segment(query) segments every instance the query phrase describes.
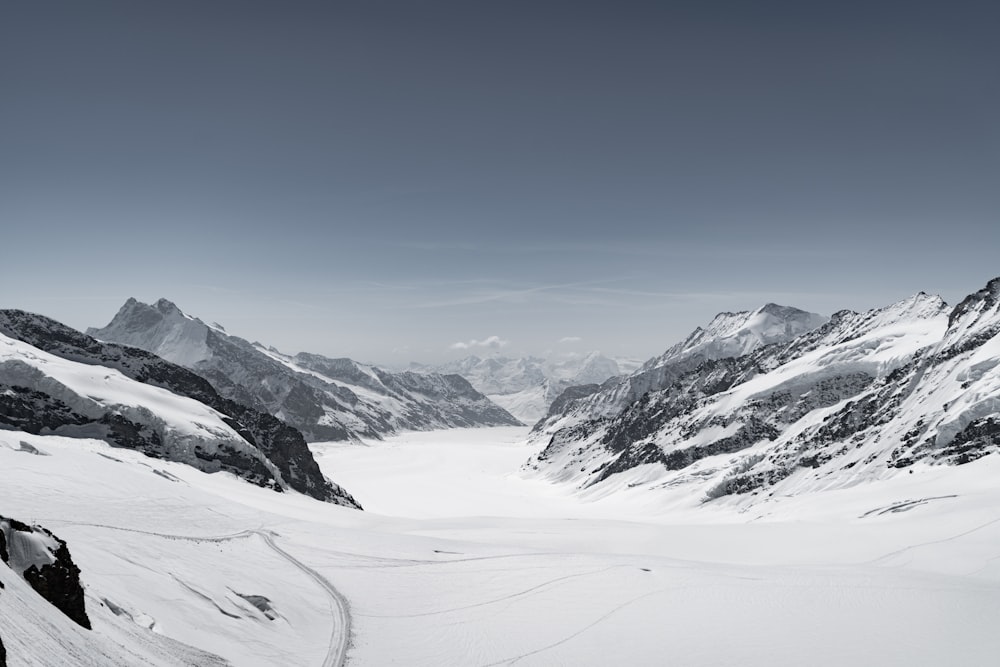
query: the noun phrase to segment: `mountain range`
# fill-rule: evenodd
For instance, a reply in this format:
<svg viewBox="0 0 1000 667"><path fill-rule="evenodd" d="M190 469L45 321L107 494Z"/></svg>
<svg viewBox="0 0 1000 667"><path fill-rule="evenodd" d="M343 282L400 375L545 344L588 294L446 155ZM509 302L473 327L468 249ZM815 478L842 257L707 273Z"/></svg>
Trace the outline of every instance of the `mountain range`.
<svg viewBox="0 0 1000 667"><path fill-rule="evenodd" d="M393 429L417 393L442 415L455 415L448 389L428 390L449 375L388 372L356 362L300 354L293 357L232 337L162 301L152 307L130 302L123 321L213 380L144 349L91 337L48 318L17 310L0 310L0 448L4 507L0 513L0 663L40 665L120 665L425 664L504 664L537 657L536 663L592 664L613 640L627 665L662 661L665 644L681 664L702 664L707 654L727 664L773 665L779 643L788 664L989 664L1000 647L989 624L997 614L997 475L1000 446L1000 283L999 277L953 306L925 292L881 308L823 316L772 303L752 311L725 313L633 371L599 380L611 367L596 357L562 379L595 380L566 387L523 442L523 428L406 435L372 448L348 439L309 447L297 427L268 412L258 388L301 386L316 392L347 391L384 410ZM538 375L530 363L469 361L466 373L489 387L531 390ZM360 502L325 475L347 480L377 511L359 513ZM837 647L838 653L816 654L816 641ZM490 402L461 390L480 411ZM727 628L727 642L714 646L718 626ZM759 610L787 610L777 622Z"/></svg>
<svg viewBox="0 0 1000 667"><path fill-rule="evenodd" d="M758 502L773 496L849 486L906 472L916 465L965 464L1000 448L1000 277L951 308L940 297L919 293L903 301L865 312L841 311L828 318L772 304L752 312L724 313L629 376L568 392L532 430L531 439L545 446L526 466L537 475L594 490L644 485L695 503L730 497L735 502Z"/></svg>
<svg viewBox="0 0 1000 667"><path fill-rule="evenodd" d="M107 326L88 329L88 334L101 340L136 347L190 369L207 379L222 396L274 415L300 431L308 441L328 441L378 439L401 430L425 430L454 427L516 425L521 422L473 388L464 378L455 374L392 372L344 358L329 358L316 354L302 353L292 356L269 347L228 334L224 328L185 314L173 303L163 298L151 305L129 298Z"/></svg>

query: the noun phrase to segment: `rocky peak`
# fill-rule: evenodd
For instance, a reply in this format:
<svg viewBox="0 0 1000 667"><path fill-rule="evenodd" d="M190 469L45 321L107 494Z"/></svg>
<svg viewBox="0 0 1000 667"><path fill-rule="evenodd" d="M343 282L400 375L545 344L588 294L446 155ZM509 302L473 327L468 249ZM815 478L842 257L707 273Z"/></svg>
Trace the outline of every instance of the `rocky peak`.
<svg viewBox="0 0 1000 667"><path fill-rule="evenodd" d="M965 318L969 314L975 312L982 313L995 307L1000 299L1000 276L990 280L985 287L971 294L964 299L954 308L949 316L949 329L955 326L957 322Z"/></svg>
<svg viewBox="0 0 1000 667"><path fill-rule="evenodd" d="M765 313L784 319L790 319L808 314L807 312L794 307L784 306L771 302L761 307L758 312Z"/></svg>
<svg viewBox="0 0 1000 667"><path fill-rule="evenodd" d="M173 314L182 314L179 308L172 302L165 298L161 298L155 303L155 308L160 312L166 315Z"/></svg>
<svg viewBox="0 0 1000 667"><path fill-rule="evenodd" d="M190 366L209 357L211 353L207 340L208 327L198 319L188 317L172 302L164 298L151 305L129 298L107 326L100 328L89 328L86 333L101 340L113 341L147 350L169 361L186 366Z"/></svg>

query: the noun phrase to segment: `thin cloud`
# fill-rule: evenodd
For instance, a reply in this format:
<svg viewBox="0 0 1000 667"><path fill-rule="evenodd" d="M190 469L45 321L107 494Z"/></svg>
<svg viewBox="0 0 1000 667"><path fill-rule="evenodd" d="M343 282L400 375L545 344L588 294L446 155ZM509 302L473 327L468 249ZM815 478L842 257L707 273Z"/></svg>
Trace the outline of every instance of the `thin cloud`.
<svg viewBox="0 0 1000 667"><path fill-rule="evenodd" d="M581 337L575 336L568 336L558 339L558 343L562 344L577 343L583 340Z"/></svg>
<svg viewBox="0 0 1000 667"><path fill-rule="evenodd" d="M520 288L501 288L490 290L485 290L466 295L429 302L410 304L414 308L435 308L479 304L491 302L520 303L526 303L541 296L545 297L551 300L559 300L561 294L567 291L580 291L595 285L602 285L621 281L626 278L611 278L607 279L555 284L546 284Z"/></svg>
<svg viewBox="0 0 1000 667"><path fill-rule="evenodd" d="M450 349L457 350L465 350L473 348L483 348L498 349L507 345L508 341L495 335L493 335L481 340L473 339L469 341L462 341L456 342L450 345Z"/></svg>

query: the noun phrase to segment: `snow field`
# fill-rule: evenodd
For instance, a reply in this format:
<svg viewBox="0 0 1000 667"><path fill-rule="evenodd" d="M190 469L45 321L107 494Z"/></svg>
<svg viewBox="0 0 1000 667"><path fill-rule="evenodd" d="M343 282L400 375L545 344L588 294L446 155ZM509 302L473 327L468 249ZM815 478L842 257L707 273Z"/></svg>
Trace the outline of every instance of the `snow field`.
<svg viewBox="0 0 1000 667"><path fill-rule="evenodd" d="M69 628L9 582L0 595L0 617L12 667L71 655L58 664L198 664L194 649L163 649L169 637L221 656L237 665L330 664L331 641L343 637L328 589L269 545L268 540L347 597L350 610L349 665L841 665L845 664L992 665L1000 646L993 624L1000 612L1000 493L994 482L1000 467L989 457L958 468L922 467L913 474L855 487L771 500L748 509L735 501L678 510L649 488L636 487L589 500L523 476L518 469L534 450L521 444L527 429L471 429L397 436L375 446L322 443L313 448L326 473L352 491L372 511L358 512L314 501L295 493L274 494L222 473L212 475L96 442L0 431L3 514L42 524L66 540L83 573L94 633ZM95 662L85 654L95 645L110 656L143 656L130 662ZM242 595L267 597L273 619ZM9 623L20 613L35 614L36 625ZM22 440L45 455L21 451Z"/></svg>

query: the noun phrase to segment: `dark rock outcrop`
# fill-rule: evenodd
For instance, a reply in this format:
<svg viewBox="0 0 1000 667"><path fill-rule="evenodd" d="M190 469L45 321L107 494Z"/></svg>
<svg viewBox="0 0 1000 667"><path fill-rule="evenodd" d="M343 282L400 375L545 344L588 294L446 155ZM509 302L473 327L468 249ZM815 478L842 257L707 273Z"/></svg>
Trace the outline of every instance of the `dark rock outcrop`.
<svg viewBox="0 0 1000 667"><path fill-rule="evenodd" d="M77 624L89 630L91 626L85 605L84 591L80 578L80 570L73 561L65 541L41 526L30 526L17 520L0 516L0 557L5 563L26 580L37 593Z"/></svg>

